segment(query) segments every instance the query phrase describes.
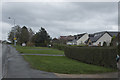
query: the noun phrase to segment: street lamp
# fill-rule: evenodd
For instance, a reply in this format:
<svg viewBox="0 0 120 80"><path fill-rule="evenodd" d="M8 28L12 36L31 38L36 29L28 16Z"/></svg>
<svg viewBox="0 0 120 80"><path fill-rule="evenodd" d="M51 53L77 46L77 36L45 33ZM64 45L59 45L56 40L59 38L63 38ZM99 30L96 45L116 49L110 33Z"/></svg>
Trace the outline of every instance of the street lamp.
<svg viewBox="0 0 120 80"><path fill-rule="evenodd" d="M14 46L16 46L16 39L15 34L16 36L15 29L15 19L10 17L7 18L9 19L13 19L14 23Z"/></svg>

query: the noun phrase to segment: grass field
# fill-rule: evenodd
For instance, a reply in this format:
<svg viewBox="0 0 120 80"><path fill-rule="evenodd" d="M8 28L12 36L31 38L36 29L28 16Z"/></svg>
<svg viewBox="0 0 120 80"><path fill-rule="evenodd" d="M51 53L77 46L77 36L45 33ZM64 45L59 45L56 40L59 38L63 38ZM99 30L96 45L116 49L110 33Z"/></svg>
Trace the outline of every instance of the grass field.
<svg viewBox="0 0 120 80"><path fill-rule="evenodd" d="M87 64L74 60L68 58L64 56L35 56L31 55L27 56L24 55L25 60L29 62L32 68L45 71L50 72L60 73L71 74L84 74L99 73L111 72L118 71L110 68L108 68L102 67L94 65Z"/></svg>
<svg viewBox="0 0 120 80"><path fill-rule="evenodd" d="M45 47L27 47L17 46L15 47L17 51L19 51L21 53L36 54L57 54L55 55L59 54L57 55L64 54L64 51L59 50L51 48Z"/></svg>

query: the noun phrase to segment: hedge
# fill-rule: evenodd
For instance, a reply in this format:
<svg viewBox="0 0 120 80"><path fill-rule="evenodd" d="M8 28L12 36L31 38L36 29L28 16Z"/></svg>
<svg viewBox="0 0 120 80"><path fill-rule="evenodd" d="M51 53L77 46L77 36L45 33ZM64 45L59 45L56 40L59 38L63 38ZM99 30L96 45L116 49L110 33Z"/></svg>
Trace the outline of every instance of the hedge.
<svg viewBox="0 0 120 80"><path fill-rule="evenodd" d="M41 46L39 47L47 47L47 44L43 43L35 43L35 46L37 47Z"/></svg>
<svg viewBox="0 0 120 80"><path fill-rule="evenodd" d="M65 51L64 50L66 49L64 48L68 46L64 44L59 44L55 43L51 45L53 46L51 47L61 50Z"/></svg>
<svg viewBox="0 0 120 80"><path fill-rule="evenodd" d="M70 58L78 60L85 63L97 65L107 67L116 68L117 67L116 64L116 57L117 53L116 48L110 47L65 47L65 55Z"/></svg>
<svg viewBox="0 0 120 80"><path fill-rule="evenodd" d="M120 43L117 48L118 54L120 57Z"/></svg>

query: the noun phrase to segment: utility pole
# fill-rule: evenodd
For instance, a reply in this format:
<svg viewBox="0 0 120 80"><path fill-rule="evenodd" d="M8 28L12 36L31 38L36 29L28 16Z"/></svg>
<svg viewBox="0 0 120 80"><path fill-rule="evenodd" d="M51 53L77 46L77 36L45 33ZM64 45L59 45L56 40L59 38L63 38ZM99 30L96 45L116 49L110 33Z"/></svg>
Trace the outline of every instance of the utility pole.
<svg viewBox="0 0 120 80"><path fill-rule="evenodd" d="M7 19L13 19L14 23L14 46L16 46L16 34L15 23L15 19L10 17Z"/></svg>

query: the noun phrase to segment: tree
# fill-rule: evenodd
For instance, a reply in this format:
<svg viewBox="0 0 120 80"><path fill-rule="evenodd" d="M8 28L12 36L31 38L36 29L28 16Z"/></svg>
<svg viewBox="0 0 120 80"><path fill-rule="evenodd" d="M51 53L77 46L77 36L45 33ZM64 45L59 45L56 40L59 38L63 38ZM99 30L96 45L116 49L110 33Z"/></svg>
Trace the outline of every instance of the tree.
<svg viewBox="0 0 120 80"><path fill-rule="evenodd" d="M8 40L12 42L10 43L14 43L14 34L17 39L17 43L20 43L20 39L21 29L22 28L18 25L14 27L13 26L10 32L8 34Z"/></svg>
<svg viewBox="0 0 120 80"><path fill-rule="evenodd" d="M47 44L49 44L51 39L49 35L45 29L41 27L41 29L34 35L32 41L33 39L33 41L36 45L37 46L47 46Z"/></svg>
<svg viewBox="0 0 120 80"><path fill-rule="evenodd" d="M115 35L114 35L111 40L110 46L113 46L114 40L116 37Z"/></svg>
<svg viewBox="0 0 120 80"><path fill-rule="evenodd" d="M118 45L120 41L120 39L119 32L117 36L114 36L112 37L110 45L112 46L118 46ZM111 45L111 44L112 44L113 45Z"/></svg>
<svg viewBox="0 0 120 80"><path fill-rule="evenodd" d="M34 37L34 33L31 28L27 31L29 31L29 40L31 43L32 40L33 35Z"/></svg>
<svg viewBox="0 0 120 80"><path fill-rule="evenodd" d="M120 55L120 44L118 44L117 49L118 54Z"/></svg>
<svg viewBox="0 0 120 80"><path fill-rule="evenodd" d="M29 42L29 44L31 44L33 35L34 35L34 33L31 28L29 30L27 27L23 26L22 28L18 25L14 27L13 26L10 32L8 34L8 40L12 42L10 43L14 43L14 33L17 40L17 44L20 44Z"/></svg>
<svg viewBox="0 0 120 80"><path fill-rule="evenodd" d="M29 40L29 32L27 28L28 27L23 26L21 29L20 39L21 45L23 43L27 43Z"/></svg>

